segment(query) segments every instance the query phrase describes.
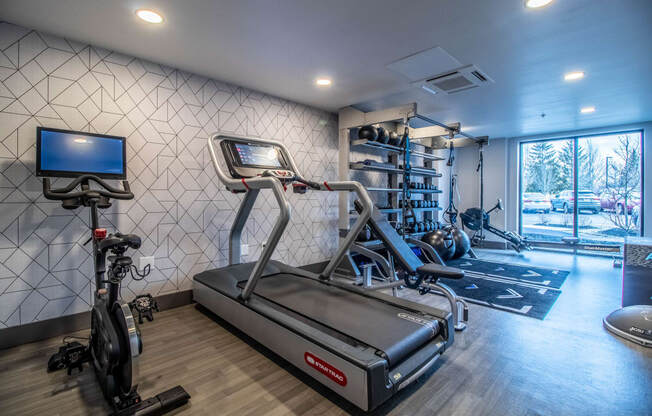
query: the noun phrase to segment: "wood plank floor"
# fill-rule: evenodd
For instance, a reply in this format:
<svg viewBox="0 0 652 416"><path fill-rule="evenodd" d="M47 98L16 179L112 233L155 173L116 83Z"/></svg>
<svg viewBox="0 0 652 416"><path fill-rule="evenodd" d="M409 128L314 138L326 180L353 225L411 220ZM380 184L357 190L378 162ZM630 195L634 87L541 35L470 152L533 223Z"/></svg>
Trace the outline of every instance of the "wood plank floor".
<svg viewBox="0 0 652 416"><path fill-rule="evenodd" d="M652 351L616 338L602 329L601 318L620 305L620 269L612 269L610 259L543 252L529 253L518 256L484 250L481 257L544 266L552 264L572 271L555 306L544 321L470 304L470 325L465 332L456 334L455 343L431 370L374 414L418 415L652 415ZM155 321L141 326L145 346L141 362L140 395L148 397L180 383L192 396L191 403L174 413L182 415L286 415L334 415L356 413L356 409L236 330L208 313L191 305L158 313ZM45 368L49 355L56 351L60 337L0 351L0 415L96 415L108 413L91 369L69 378L64 372L47 374ZM403 290L402 296L436 306L446 305L441 297L430 295L422 297Z"/></svg>

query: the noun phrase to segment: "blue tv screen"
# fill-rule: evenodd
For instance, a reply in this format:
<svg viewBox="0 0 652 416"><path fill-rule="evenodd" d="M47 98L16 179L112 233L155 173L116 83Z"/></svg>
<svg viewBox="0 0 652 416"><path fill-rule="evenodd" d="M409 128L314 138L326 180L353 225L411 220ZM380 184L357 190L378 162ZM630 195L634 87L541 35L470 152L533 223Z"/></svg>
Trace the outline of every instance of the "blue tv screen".
<svg viewBox="0 0 652 416"><path fill-rule="evenodd" d="M126 160L125 138L121 137L45 128L38 127L37 132L37 176L64 177L74 177L86 174L90 174L107 179L126 179Z"/></svg>

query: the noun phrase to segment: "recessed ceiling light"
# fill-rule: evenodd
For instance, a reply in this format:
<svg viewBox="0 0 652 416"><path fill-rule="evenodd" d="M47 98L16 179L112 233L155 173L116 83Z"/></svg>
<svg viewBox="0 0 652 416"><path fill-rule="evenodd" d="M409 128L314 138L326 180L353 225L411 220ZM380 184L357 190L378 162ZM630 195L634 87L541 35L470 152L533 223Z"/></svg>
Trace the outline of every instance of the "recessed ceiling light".
<svg viewBox="0 0 652 416"><path fill-rule="evenodd" d="M588 106L590 107L585 107L580 110L582 114L592 113L596 110L594 106Z"/></svg>
<svg viewBox="0 0 652 416"><path fill-rule="evenodd" d="M332 82L330 79L326 78L319 78L314 82L319 86L329 86L333 83Z"/></svg>
<svg viewBox="0 0 652 416"><path fill-rule="evenodd" d="M162 22L163 20L163 16L158 13L154 11L145 9L141 9L136 11L136 15L141 19L149 23L152 23L157 24Z"/></svg>
<svg viewBox="0 0 652 416"><path fill-rule="evenodd" d="M551 0L526 0L524 5L528 8L538 8L543 7L551 3L553 1Z"/></svg>
<svg viewBox="0 0 652 416"><path fill-rule="evenodd" d="M578 80L584 77L584 72L580 71L573 71L575 72L571 72L564 75L564 80L569 81Z"/></svg>

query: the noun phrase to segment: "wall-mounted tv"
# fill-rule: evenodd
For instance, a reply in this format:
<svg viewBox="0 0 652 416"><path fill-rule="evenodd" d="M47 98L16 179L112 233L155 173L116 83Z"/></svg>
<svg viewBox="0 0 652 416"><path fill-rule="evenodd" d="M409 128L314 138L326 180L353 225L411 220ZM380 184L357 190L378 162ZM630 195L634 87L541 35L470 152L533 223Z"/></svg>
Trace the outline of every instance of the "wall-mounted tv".
<svg viewBox="0 0 652 416"><path fill-rule="evenodd" d="M36 175L48 177L75 177L86 174L90 174L106 179L126 179L126 138L122 137L64 130L42 127L38 127L36 138Z"/></svg>

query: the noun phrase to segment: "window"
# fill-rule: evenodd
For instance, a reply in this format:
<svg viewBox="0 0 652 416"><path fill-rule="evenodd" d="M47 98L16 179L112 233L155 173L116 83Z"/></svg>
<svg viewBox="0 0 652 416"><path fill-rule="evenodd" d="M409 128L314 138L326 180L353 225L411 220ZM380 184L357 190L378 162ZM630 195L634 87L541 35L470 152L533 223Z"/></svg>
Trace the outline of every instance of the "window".
<svg viewBox="0 0 652 416"><path fill-rule="evenodd" d="M580 241L593 244L620 244L625 236L639 236L643 219L641 211L643 178L641 158L642 152L642 131L628 132L521 143L520 152L520 208L519 221L521 234L535 241L559 242L565 237L579 237Z"/></svg>

